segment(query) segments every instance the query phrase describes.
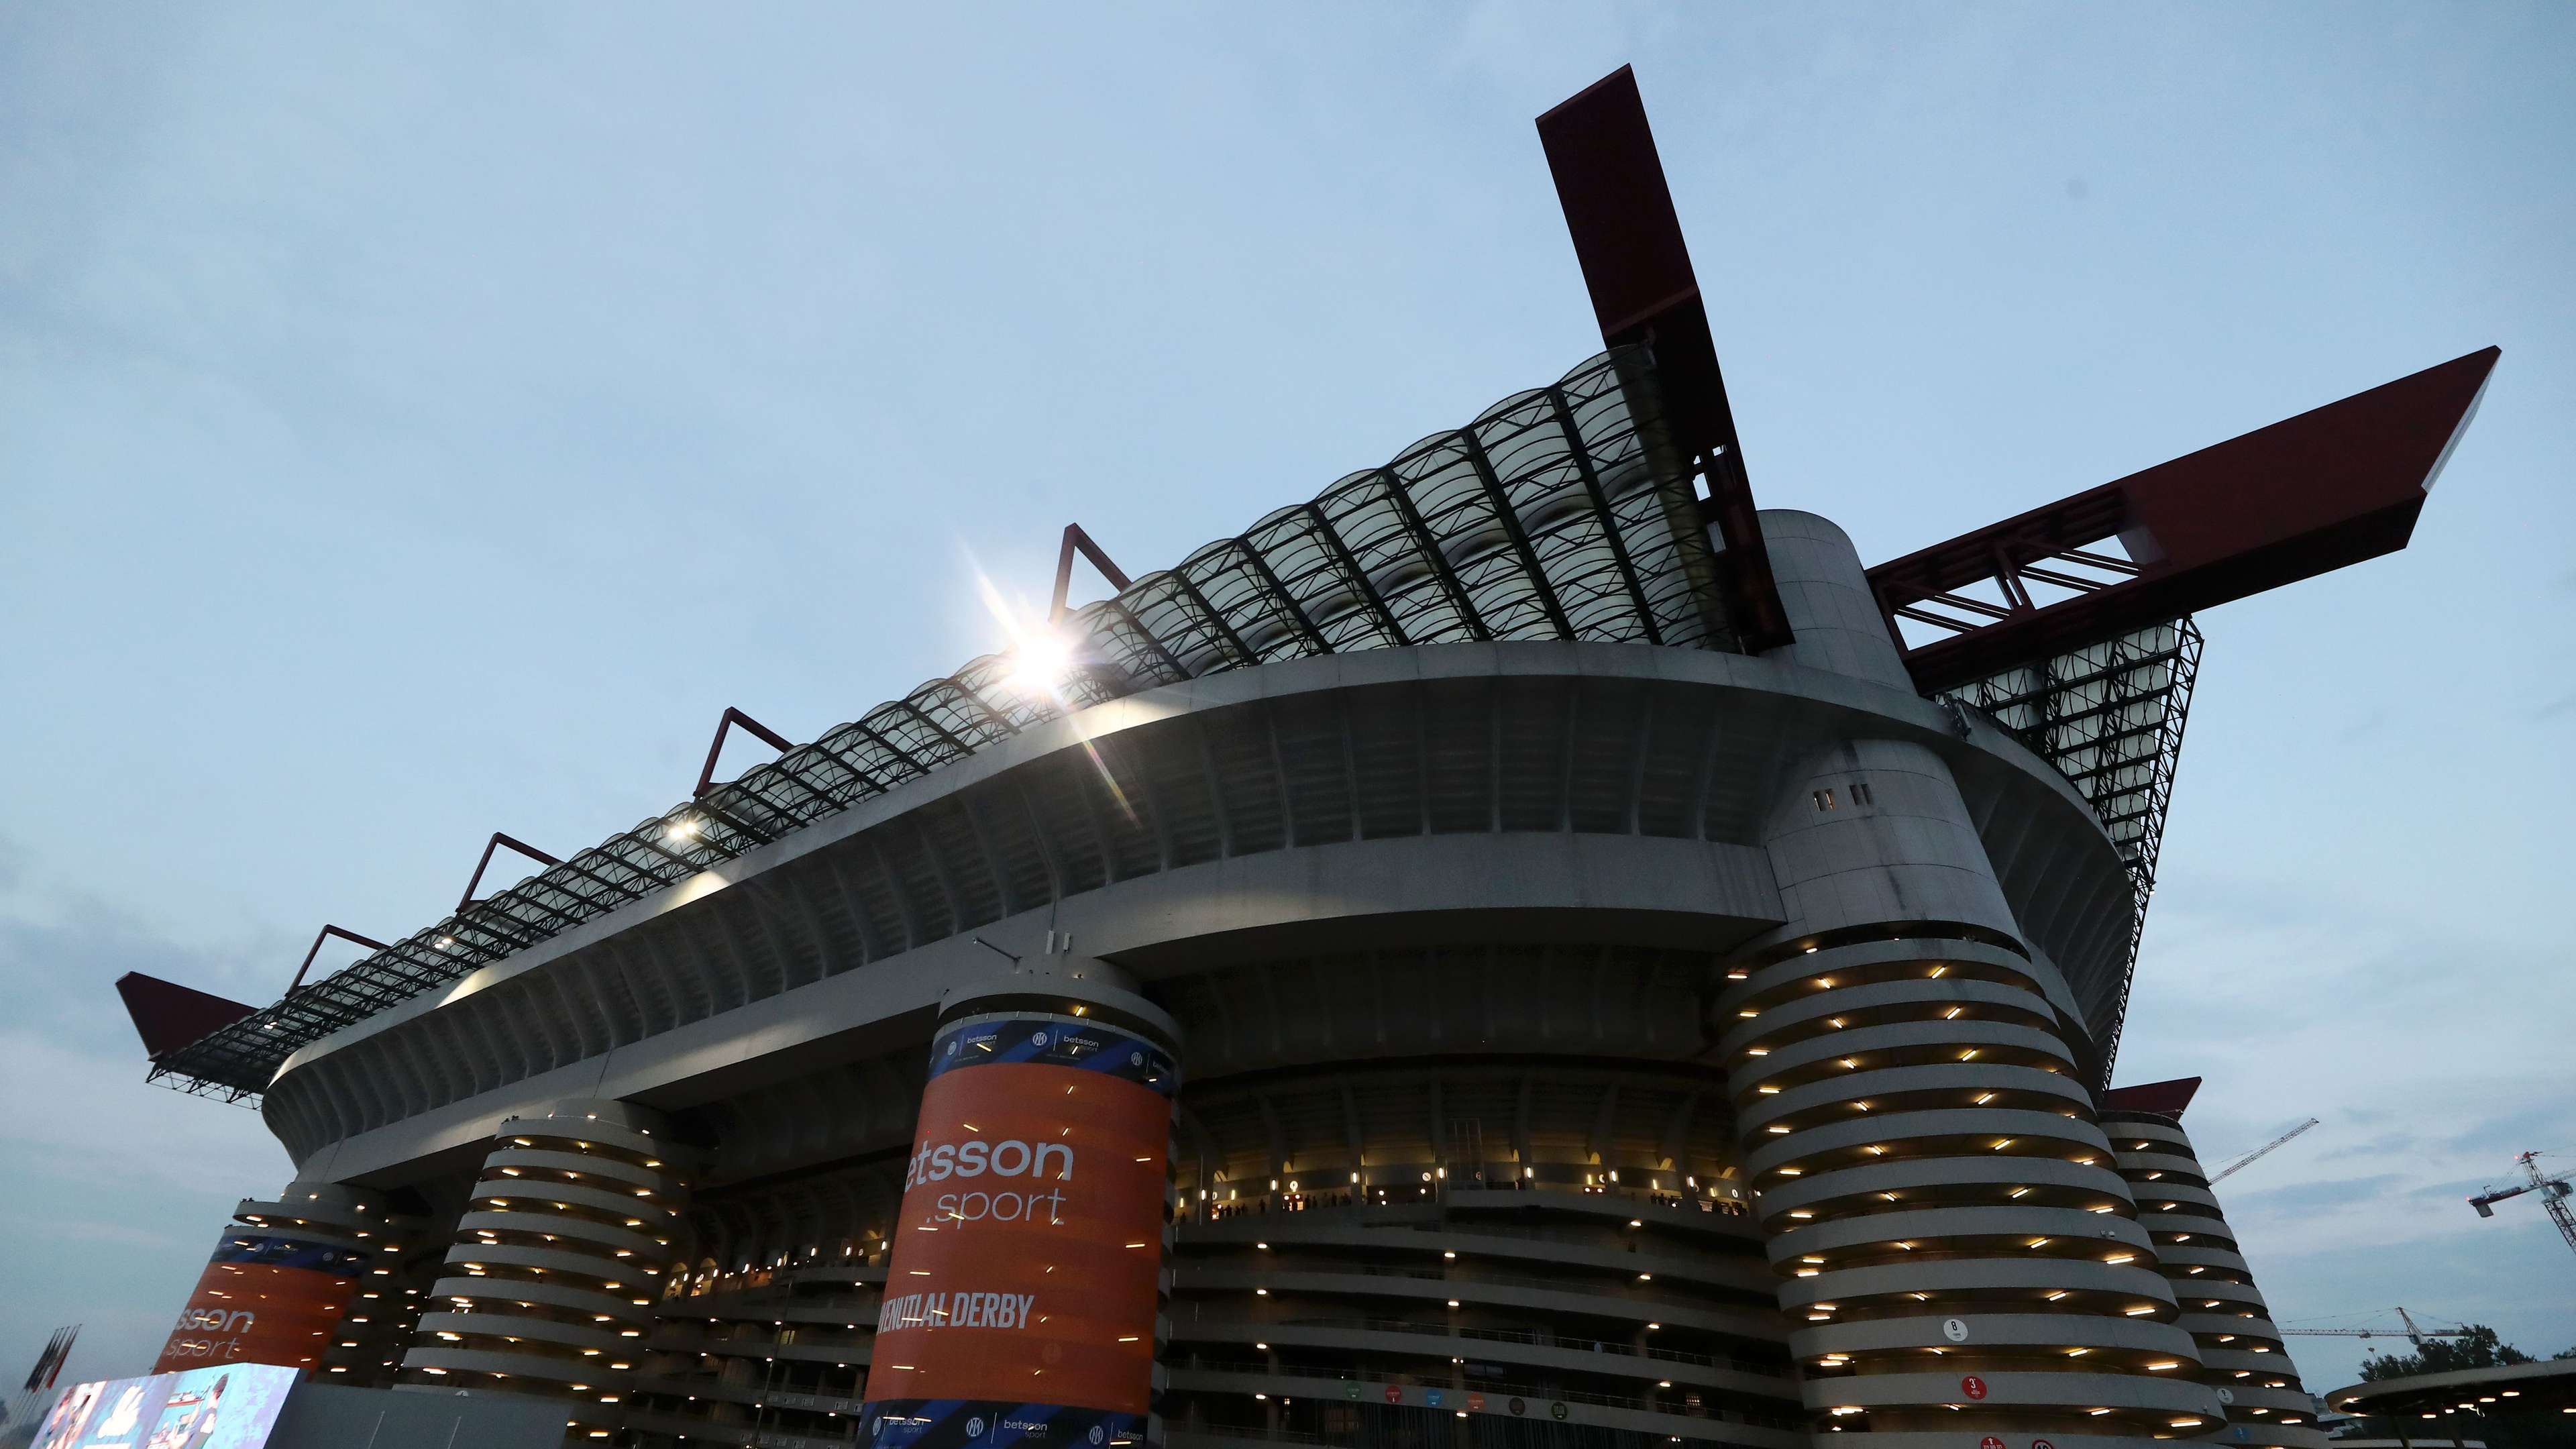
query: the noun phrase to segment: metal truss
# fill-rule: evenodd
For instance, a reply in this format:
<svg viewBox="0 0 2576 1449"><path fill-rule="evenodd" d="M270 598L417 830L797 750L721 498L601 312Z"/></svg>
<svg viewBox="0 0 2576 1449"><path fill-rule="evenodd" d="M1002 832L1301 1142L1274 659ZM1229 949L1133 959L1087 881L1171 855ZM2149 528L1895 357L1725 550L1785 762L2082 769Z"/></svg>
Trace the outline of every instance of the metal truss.
<svg viewBox="0 0 2576 1449"><path fill-rule="evenodd" d="M1717 563L1686 474L1666 431L1658 382L1644 349L1627 346L1595 356L1552 385L1507 397L1462 428L1425 437L1384 466L1348 475L1311 502L1290 507L1066 616L1082 663L1056 693L1029 695L1010 688L1011 660L991 654L554 865L159 1059L150 1080L230 1100L260 1094L294 1050L1061 715L1158 685L1291 658L1382 648L1485 640L1576 640L1735 649L1717 584Z"/></svg>
<svg viewBox="0 0 2576 1449"><path fill-rule="evenodd" d="M2195 623L2188 616L2127 632L1945 690L1940 696L1978 708L2059 769L2092 805L2127 864L2136 898L2133 932L2101 1060L2113 1061L2125 1014L2203 642Z"/></svg>
<svg viewBox="0 0 2576 1449"><path fill-rule="evenodd" d="M1918 688L1934 694L2021 665L2404 548L2435 479L2472 416L2499 353L2487 348L1874 566L1868 577ZM1909 645L1902 622L1946 632Z"/></svg>
<svg viewBox="0 0 2576 1449"><path fill-rule="evenodd" d="M189 1095L203 1097L230 1105L254 1108L258 1105L259 1092L189 1075L184 1071L157 1064L147 1074L146 1083L165 1085Z"/></svg>

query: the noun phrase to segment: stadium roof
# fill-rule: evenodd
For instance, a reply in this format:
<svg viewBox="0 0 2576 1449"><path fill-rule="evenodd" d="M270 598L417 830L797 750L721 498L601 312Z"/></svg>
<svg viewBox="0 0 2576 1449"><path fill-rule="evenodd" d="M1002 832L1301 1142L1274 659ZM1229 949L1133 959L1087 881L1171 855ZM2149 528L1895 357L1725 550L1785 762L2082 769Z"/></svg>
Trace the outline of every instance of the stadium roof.
<svg viewBox="0 0 2576 1449"><path fill-rule="evenodd" d="M1012 661L991 654L544 870L154 1061L152 1077L236 1098L261 1091L286 1057L301 1046L1066 712L1159 685L1284 659L1369 649L1490 640L1575 640L1731 649L1734 641L1716 593L1715 559L1689 485L1667 451L1650 363L1630 347L1593 357L1552 385L1505 398L1464 427L1426 437L1383 466L1348 475L1310 502L1273 512L1242 534L1210 545L1069 616L1065 631L1084 642L1077 670L1055 695L1011 688Z"/></svg>

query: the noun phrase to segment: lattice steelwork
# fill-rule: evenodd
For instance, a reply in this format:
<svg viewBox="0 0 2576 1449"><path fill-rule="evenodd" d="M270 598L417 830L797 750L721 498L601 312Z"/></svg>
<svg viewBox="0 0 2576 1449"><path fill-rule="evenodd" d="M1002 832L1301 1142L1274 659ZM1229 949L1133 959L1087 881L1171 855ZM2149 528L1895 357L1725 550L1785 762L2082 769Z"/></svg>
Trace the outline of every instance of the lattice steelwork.
<svg viewBox="0 0 2576 1449"><path fill-rule="evenodd" d="M1576 640L1735 649L1716 589L1716 564L1689 482L1668 443L1652 367L1640 348L1596 355L1551 386L1520 393L1324 491L1070 616L1085 662L1058 699L1009 689L1010 661L988 654L709 793L637 825L156 1062L151 1078L236 1100L258 1094L295 1049L1073 709L1208 673L1312 655L1474 640Z"/></svg>
<svg viewBox="0 0 2576 1449"><path fill-rule="evenodd" d="M2137 897L2137 931L2142 931L2204 638L2188 615L1992 675L1940 695L1978 707L2064 773L2092 804L2129 867ZM2136 962L2135 934L2102 1060L2113 1060Z"/></svg>

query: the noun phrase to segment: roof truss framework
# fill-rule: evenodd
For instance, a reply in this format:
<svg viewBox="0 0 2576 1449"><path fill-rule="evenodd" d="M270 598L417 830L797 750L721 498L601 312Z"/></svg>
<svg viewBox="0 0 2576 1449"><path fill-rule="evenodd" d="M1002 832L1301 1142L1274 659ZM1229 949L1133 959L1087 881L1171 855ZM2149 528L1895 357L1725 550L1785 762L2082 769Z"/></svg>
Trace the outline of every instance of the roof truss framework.
<svg viewBox="0 0 2576 1449"><path fill-rule="evenodd" d="M1918 688L1984 709L2062 771L2093 804L2130 866L2142 932L2202 641L2191 612L2404 548L2427 495L2472 417L2500 352L2489 347L1872 568L1868 579ZM2103 1060L2112 1061L2137 961L2135 936Z"/></svg>
<svg viewBox="0 0 2576 1449"><path fill-rule="evenodd" d="M1873 567L1869 580L1918 687L1932 693L2403 548L2442 467L2471 420L2500 351L2492 346ZM1909 644L1907 623L1942 631L1919 644Z"/></svg>
<svg viewBox="0 0 2576 1449"><path fill-rule="evenodd" d="M1169 682L1306 655L1446 642L1553 638L1728 648L1715 559L1686 479L1672 465L1653 368L1637 349L1618 349L1587 361L1550 387L1514 394L1461 428L1428 436L1383 466L1347 476L1309 504L1290 507L1070 615L1086 664L1057 699L1008 689L1009 661L990 655L549 867L165 1057L152 1074L185 1090L256 1095L296 1049L1064 713Z"/></svg>
<svg viewBox="0 0 2576 1449"><path fill-rule="evenodd" d="M2187 617L2135 630L1943 690L1940 696L1979 708L2064 774L2095 809L2128 867L2137 903L2130 947L2101 1060L2112 1062L2125 1014L2203 642L2195 623Z"/></svg>

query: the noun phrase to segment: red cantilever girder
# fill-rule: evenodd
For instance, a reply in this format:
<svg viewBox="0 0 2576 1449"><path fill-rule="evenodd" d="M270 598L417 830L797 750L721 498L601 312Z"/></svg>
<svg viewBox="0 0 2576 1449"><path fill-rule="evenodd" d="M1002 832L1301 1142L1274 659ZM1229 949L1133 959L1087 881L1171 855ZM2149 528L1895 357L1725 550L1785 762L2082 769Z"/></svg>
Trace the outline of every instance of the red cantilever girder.
<svg viewBox="0 0 2576 1449"><path fill-rule="evenodd" d="M2438 471L2470 421L2500 350L2490 347L1877 566L1868 575L1892 634L1899 615L1929 601L1988 620L1905 652L1918 688L1939 691L2027 662L2404 548ZM2072 597L2036 604L2024 583L2031 578L2078 588ZM1992 582L2004 597L2000 606L1957 595L1961 587ZM2118 537L2129 559L2088 552L2085 546ZM2049 568L2050 560L2071 560L2112 581Z"/></svg>
<svg viewBox="0 0 2576 1449"><path fill-rule="evenodd" d="M1761 531L1706 311L1632 70L1625 66L1539 117L1537 126L1606 346L1642 344L1651 349L1677 446L1708 480L1708 507L1724 545L1718 564L1730 614L1744 648L1753 653L1790 643L1792 638Z"/></svg>
<svg viewBox="0 0 2576 1449"><path fill-rule="evenodd" d="M253 1006L140 973L128 972L114 983L149 1057L156 1059L197 1041L257 1010Z"/></svg>
<svg viewBox="0 0 2576 1449"><path fill-rule="evenodd" d="M2104 1111L2132 1111L2151 1112L2180 1117L2202 1084L2202 1079L2197 1076L2112 1088L2101 1096L2099 1104Z"/></svg>

